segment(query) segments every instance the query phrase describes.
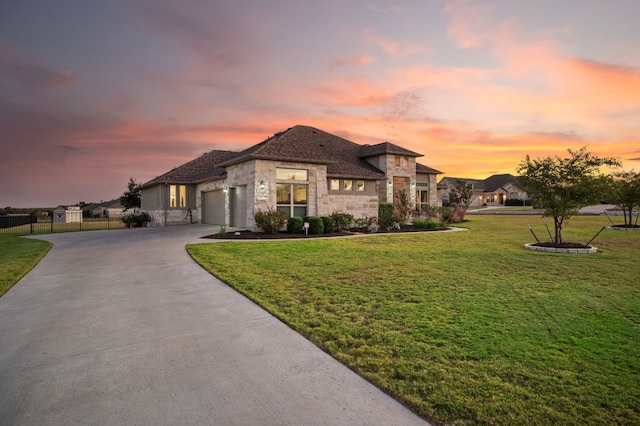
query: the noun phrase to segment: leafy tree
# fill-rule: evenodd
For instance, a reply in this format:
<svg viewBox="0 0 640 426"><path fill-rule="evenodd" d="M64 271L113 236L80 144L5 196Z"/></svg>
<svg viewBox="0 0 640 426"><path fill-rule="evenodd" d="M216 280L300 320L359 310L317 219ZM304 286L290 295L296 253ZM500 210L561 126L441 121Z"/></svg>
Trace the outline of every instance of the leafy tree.
<svg viewBox="0 0 640 426"><path fill-rule="evenodd" d="M449 195L449 204L452 209L449 221L452 223L458 223L464 221L464 216L473 199L473 189L472 185L466 185L460 184L450 190Z"/></svg>
<svg viewBox="0 0 640 426"><path fill-rule="evenodd" d="M141 207L141 186L132 178L130 178L127 187L127 189L120 198L119 200L125 210Z"/></svg>
<svg viewBox="0 0 640 426"><path fill-rule="evenodd" d="M409 195L404 189L395 194L395 210L397 210L398 216L397 216L401 225L405 225L409 219L411 212L411 203Z"/></svg>
<svg viewBox="0 0 640 426"><path fill-rule="evenodd" d="M527 155L526 159L520 163L517 169L520 175L522 189L529 193L543 210L543 217L553 217L554 221L555 235L554 239L556 244L562 244L562 232L564 221L577 214L581 208L598 203L606 192L607 186L607 178L599 172L601 166L620 166L618 160L614 158L602 158L594 156L584 147L577 151L568 150L570 155L567 159L556 156L533 160Z"/></svg>
<svg viewBox="0 0 640 426"><path fill-rule="evenodd" d="M451 207L460 207L466 210L470 205L473 199L473 187L470 185L466 185L460 184L450 190L449 195L449 201Z"/></svg>
<svg viewBox="0 0 640 426"><path fill-rule="evenodd" d="M640 172L632 171L628 172L618 172L613 174L611 197L612 197L611 201L623 210L625 225L630 227L632 224L633 211L635 207L640 207Z"/></svg>

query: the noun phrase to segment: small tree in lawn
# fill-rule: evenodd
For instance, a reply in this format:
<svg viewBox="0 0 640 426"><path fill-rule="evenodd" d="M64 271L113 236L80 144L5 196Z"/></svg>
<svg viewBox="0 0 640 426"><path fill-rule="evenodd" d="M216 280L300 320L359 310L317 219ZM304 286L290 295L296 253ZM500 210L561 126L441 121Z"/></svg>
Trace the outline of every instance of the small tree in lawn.
<svg viewBox="0 0 640 426"><path fill-rule="evenodd" d="M562 233L564 221L576 215L581 208L599 203L606 192L607 186L607 178L599 172L601 166L620 166L618 160L614 158L602 158L594 156L584 147L577 151L568 150L570 155L567 159L556 156L533 160L528 156L520 164L517 169L520 175L522 189L529 193L543 210L543 217L553 217L555 232L554 243L562 244Z"/></svg>
<svg viewBox="0 0 640 426"><path fill-rule="evenodd" d="M461 222L464 220L464 216L473 199L473 186L460 184L450 190L449 195L449 202L453 210L450 222Z"/></svg>
<svg viewBox="0 0 640 426"><path fill-rule="evenodd" d="M139 184L135 182L134 178L130 178L127 187L127 189L119 199L125 211L134 208L141 208L141 188Z"/></svg>
<svg viewBox="0 0 640 426"><path fill-rule="evenodd" d="M611 201L623 210L625 226L632 227L633 225L632 219L633 215L633 211L635 207L640 207L640 172L634 172L633 170L628 172L621 172L613 173L612 190L610 194L611 198Z"/></svg>

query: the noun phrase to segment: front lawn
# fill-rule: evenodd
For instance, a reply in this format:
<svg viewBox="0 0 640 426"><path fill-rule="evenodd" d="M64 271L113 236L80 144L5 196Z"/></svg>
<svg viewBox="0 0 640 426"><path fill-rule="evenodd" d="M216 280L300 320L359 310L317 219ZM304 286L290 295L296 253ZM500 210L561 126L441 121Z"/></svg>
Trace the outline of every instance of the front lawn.
<svg viewBox="0 0 640 426"><path fill-rule="evenodd" d="M51 243L44 241L21 238L14 236L0 235L0 297L6 292L41 260L51 247Z"/></svg>
<svg viewBox="0 0 640 426"><path fill-rule="evenodd" d="M327 352L431 422L438 424L640 424L640 263L640 232L604 231L594 242L599 252L589 255L562 255L528 251L521 246L534 240L526 226L529 222L540 237L547 232L538 216L469 216L467 232L405 234L305 241L223 242L188 246L189 253L206 269L277 316ZM585 243L607 222L607 218L587 216L571 219L565 230L565 239Z"/></svg>

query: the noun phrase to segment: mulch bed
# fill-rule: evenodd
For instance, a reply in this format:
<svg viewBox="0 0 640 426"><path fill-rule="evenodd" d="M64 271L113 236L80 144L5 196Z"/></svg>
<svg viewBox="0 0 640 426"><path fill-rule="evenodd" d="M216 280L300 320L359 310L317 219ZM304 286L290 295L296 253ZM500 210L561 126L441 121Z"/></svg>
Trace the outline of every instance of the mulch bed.
<svg viewBox="0 0 640 426"><path fill-rule="evenodd" d="M285 239L316 238L339 237L358 235L371 235L356 229L348 231L343 231L321 234L290 234L286 232L279 232L275 234L267 234L263 232L241 231L229 232L222 234L213 234L201 238L214 239L251 240L270 240ZM406 227L399 230L379 231L374 234L387 234L419 232L442 231L450 228L424 229L415 229L411 227Z"/></svg>
<svg viewBox="0 0 640 426"><path fill-rule="evenodd" d="M581 243L565 242L558 244L554 242L545 242L541 243L531 244L534 246L546 247L561 248L588 248L591 246L587 246Z"/></svg>

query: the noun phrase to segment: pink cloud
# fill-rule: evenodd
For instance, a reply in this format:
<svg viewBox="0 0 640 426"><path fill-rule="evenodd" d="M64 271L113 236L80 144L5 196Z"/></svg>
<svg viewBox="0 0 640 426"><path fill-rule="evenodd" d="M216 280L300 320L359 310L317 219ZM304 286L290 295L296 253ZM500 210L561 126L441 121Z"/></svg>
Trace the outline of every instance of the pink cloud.
<svg viewBox="0 0 640 426"><path fill-rule="evenodd" d="M449 16L450 20L447 30L448 35L453 39L457 47L462 49L475 48L480 46L486 42L489 37L488 21L487 16L493 7L485 3L483 4L469 0L449 0L444 10Z"/></svg>
<svg viewBox="0 0 640 426"><path fill-rule="evenodd" d="M330 71L334 71L337 69L345 67L351 67L363 65L375 62L375 58L370 55L363 55L344 59L339 59L335 60L330 64L329 69Z"/></svg>
<svg viewBox="0 0 640 426"><path fill-rule="evenodd" d="M400 41L395 41L377 34L371 29L365 30L365 38L370 42L374 44L389 55L402 57L411 56L421 52L428 51L429 49L427 45Z"/></svg>
<svg viewBox="0 0 640 426"><path fill-rule="evenodd" d="M0 72L6 75L25 89L39 91L67 87L74 83L74 73L70 70L54 70L43 64L14 49L9 43L0 40Z"/></svg>

